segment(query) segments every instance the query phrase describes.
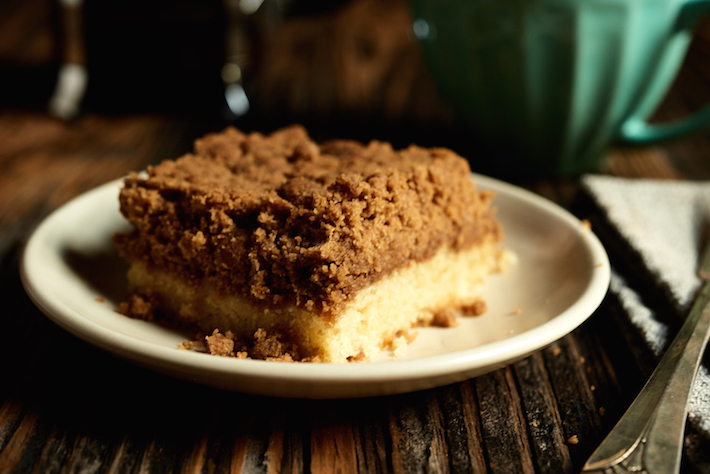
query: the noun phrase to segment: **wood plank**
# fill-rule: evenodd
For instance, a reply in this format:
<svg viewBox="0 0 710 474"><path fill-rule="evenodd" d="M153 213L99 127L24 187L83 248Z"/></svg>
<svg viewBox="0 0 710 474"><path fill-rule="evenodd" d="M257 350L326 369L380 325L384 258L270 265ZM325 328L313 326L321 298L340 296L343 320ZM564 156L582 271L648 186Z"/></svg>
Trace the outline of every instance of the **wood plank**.
<svg viewBox="0 0 710 474"><path fill-rule="evenodd" d="M267 449L264 456L268 474L301 474L306 471L306 457L310 452L304 454L304 444L308 439L306 422L299 412L301 406L292 401L278 406L270 418L271 428Z"/></svg>
<svg viewBox="0 0 710 474"><path fill-rule="evenodd" d="M310 470L312 474L344 473L359 465L358 460L358 450L356 446L356 435L354 431L356 424L354 417L347 416L339 410L334 409L333 405L326 402L315 418L314 422L311 427L310 438Z"/></svg>
<svg viewBox="0 0 710 474"><path fill-rule="evenodd" d="M87 433L83 433L75 439L70 452L61 470L62 473L72 473L79 472L89 474L95 473L103 471L104 463L111 451L110 441L105 434Z"/></svg>
<svg viewBox="0 0 710 474"><path fill-rule="evenodd" d="M617 331L609 320L608 306L604 304L591 318L588 322L575 331L576 338L581 356L586 360L584 367L587 377L589 388L593 395L600 418L603 434L609 431L613 426L625 407L625 395L619 378L625 375L617 373L618 365L615 365L611 360L620 354L614 342L605 343L608 333ZM608 352L613 347L613 352Z"/></svg>
<svg viewBox="0 0 710 474"><path fill-rule="evenodd" d="M570 334L542 351L550 381L556 397L565 439L568 445L573 468L578 471L592 452L601 438L602 429L598 410L585 369L586 360L580 353L574 334Z"/></svg>
<svg viewBox="0 0 710 474"><path fill-rule="evenodd" d="M123 439L115 445L111 454L105 460L104 465L107 474L127 474L135 472L135 468L139 459L139 450L135 443L131 441L130 437L124 434Z"/></svg>
<svg viewBox="0 0 710 474"><path fill-rule="evenodd" d="M355 468L357 472L368 473L387 472L387 465L385 432L388 421L384 398L370 399L339 400L311 402L305 404L310 420L310 469L312 473L346 472Z"/></svg>
<svg viewBox="0 0 710 474"><path fill-rule="evenodd" d="M573 468L569 451L563 431L562 424L555 397L544 363L542 352L538 352L512 366L516 376L534 454L537 468L540 472L571 473Z"/></svg>
<svg viewBox="0 0 710 474"><path fill-rule="evenodd" d="M22 419L22 403L15 397L10 397L0 407L0 453L9 442L17 429Z"/></svg>
<svg viewBox="0 0 710 474"><path fill-rule="evenodd" d="M24 453L27 452L31 445L37 428L37 424L40 414L38 411L30 411L22 414L21 420L13 431L6 444L0 453L0 472L11 472L18 468L21 464Z"/></svg>
<svg viewBox="0 0 710 474"><path fill-rule="evenodd" d="M34 474L59 473L66 464L66 460L71 449L74 433L53 424L53 428L51 432L47 433L46 440L42 449L35 458L30 472Z"/></svg>
<svg viewBox="0 0 710 474"><path fill-rule="evenodd" d="M179 469L176 458L177 454L173 445L167 442L167 440L156 436L146 445L141 455L140 463L137 467L137 473L142 474L154 473L165 474L171 473Z"/></svg>
<svg viewBox="0 0 710 474"><path fill-rule="evenodd" d="M6 204L0 211L0 224L11 224L41 203L51 209L55 208L81 193L106 182L123 176L129 171L142 169L155 155L157 147L162 146L155 139L165 125L165 120L147 116L131 120L125 118L112 120L88 116L72 126L57 126L46 118L41 122L48 122L37 138L31 116L20 119L26 126L11 126L8 135L13 136L9 148L0 154L3 165L3 173L0 179L0 197ZM50 138L43 138L45 132Z"/></svg>
<svg viewBox="0 0 710 474"><path fill-rule="evenodd" d="M392 397L388 400L390 417L389 427L392 444L392 472L397 473L412 473L425 472L446 473L450 472L450 467L448 453L443 425L443 418L436 395L436 390L422 392Z"/></svg>
<svg viewBox="0 0 710 474"><path fill-rule="evenodd" d="M532 452L529 440L527 424L522 407L520 395L517 388L512 368L510 366L477 378L475 384L481 415L482 432L489 472L496 473L526 474L535 472Z"/></svg>
<svg viewBox="0 0 710 474"><path fill-rule="evenodd" d="M662 149L658 147L642 147L638 148L615 149L611 151L609 163L609 173L619 177L632 178L661 179L680 179L681 175L676 171L668 158Z"/></svg>
<svg viewBox="0 0 710 474"><path fill-rule="evenodd" d="M471 380L458 384L449 385L438 390L439 397L452 472L459 473L475 473L487 471L485 455L482 446L482 437L480 425L481 421L479 416L478 403L476 399L474 382Z"/></svg>
<svg viewBox="0 0 710 474"><path fill-rule="evenodd" d="M388 433L386 404L384 399L376 399L371 402L367 401L363 402L364 406L368 408L368 416L358 418L357 422L359 430L358 457L358 468L363 472L378 473L390 471L388 464L388 451L389 446L387 437Z"/></svg>
<svg viewBox="0 0 710 474"><path fill-rule="evenodd" d="M234 442L232 454L230 462L230 472L234 473L247 472L244 468L245 464L248 441L248 436L237 436Z"/></svg>

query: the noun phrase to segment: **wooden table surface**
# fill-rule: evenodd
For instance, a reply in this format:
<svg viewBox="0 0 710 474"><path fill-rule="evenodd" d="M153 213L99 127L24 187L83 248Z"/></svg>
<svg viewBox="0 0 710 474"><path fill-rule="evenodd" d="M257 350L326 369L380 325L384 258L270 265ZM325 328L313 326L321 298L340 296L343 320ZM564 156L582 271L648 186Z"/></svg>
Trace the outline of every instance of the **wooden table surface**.
<svg viewBox="0 0 710 474"><path fill-rule="evenodd" d="M20 282L19 265L24 244L38 223L61 204L102 183L187 151L195 137L218 126L216 122L152 113L112 115L89 111L69 124L53 118L42 111L16 107L0 110L0 284L5 300L0 319L0 473L33 472L131 473L136 472L284 472L313 473L348 472L407 472L575 473L635 397L657 361L634 331L611 295L585 324L562 339L515 364L465 382L414 393L354 400L307 400L270 398L223 391L170 378L138 367L83 342L55 326L31 303ZM605 173L618 176L683 180L710 179L710 133L701 133L682 141L642 149L612 150ZM695 42L681 76L657 117L674 117L696 108L710 96L710 34ZM576 179L518 179L514 181L569 209L584 219L595 211L582 194ZM689 425L684 472L710 472L710 442ZM424 139L447 147L450 134L435 128ZM417 138L418 131L395 126L391 135L399 141ZM314 124L316 136L327 137L333 129ZM611 256L618 272L626 271Z"/></svg>
<svg viewBox="0 0 710 474"><path fill-rule="evenodd" d="M37 112L0 112L0 278L6 303L0 314L0 330L4 337L0 352L0 472L240 472L512 472L576 472L623 411L654 367L655 360L619 312L616 302L607 300L588 322L566 337L518 363L466 382L421 392L370 399L321 401L278 399L227 392L179 381L144 370L80 341L53 324L30 302L21 285L18 267L22 247L34 227L57 206L91 188L166 157L178 156L194 127L183 121L152 115L109 117L90 114L69 125ZM683 173L672 163L671 148L654 148L614 154L610 174L624 176L684 179ZM522 184L563 205L574 208L579 194L575 180L538 180ZM707 146L708 136L691 139L685 146Z"/></svg>

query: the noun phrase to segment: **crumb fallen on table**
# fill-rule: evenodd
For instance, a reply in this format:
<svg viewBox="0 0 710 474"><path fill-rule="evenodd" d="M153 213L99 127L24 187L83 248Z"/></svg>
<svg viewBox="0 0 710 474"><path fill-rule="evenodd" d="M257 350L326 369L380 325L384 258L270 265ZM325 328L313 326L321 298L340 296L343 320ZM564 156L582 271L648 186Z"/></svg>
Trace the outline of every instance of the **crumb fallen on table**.
<svg viewBox="0 0 710 474"><path fill-rule="evenodd" d="M562 349L558 346L554 346L551 351L552 355L556 357L562 353Z"/></svg>
<svg viewBox="0 0 710 474"><path fill-rule="evenodd" d="M577 435L573 435L567 440L568 444L575 445L579 443L579 439Z"/></svg>

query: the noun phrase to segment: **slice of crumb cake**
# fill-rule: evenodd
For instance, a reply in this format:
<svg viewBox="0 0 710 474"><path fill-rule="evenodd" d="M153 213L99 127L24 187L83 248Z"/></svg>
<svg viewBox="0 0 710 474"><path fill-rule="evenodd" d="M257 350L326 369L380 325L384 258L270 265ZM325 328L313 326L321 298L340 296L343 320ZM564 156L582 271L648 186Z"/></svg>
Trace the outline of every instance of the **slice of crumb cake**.
<svg viewBox="0 0 710 474"><path fill-rule="evenodd" d="M120 209L135 229L113 238L123 257L131 264L128 277L132 296L120 311L140 318L155 318L172 325L198 328L215 338L217 329L235 341L233 354L243 356L249 348L265 357L332 362L369 359L385 345L400 347L408 330L414 326L455 323L452 308L475 313L483 309L479 286L486 275L504 269L507 254L498 247L504 235L491 207L491 193L476 191L467 162L447 149L411 147L396 152L388 143L373 141L367 145L343 140L316 145L301 126L292 126L267 136L257 133L245 134L234 128L196 140L193 153L148 169L146 178L131 173L120 193Z"/></svg>

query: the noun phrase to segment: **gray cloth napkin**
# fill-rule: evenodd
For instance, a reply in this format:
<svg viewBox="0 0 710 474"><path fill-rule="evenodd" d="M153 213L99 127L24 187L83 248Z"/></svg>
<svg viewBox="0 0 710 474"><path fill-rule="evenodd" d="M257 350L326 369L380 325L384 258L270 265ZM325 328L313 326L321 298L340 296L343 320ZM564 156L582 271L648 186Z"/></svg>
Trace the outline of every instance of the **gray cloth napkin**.
<svg viewBox="0 0 710 474"><path fill-rule="evenodd" d="M628 179L594 175L582 177L582 185L621 237L637 252L643 266L680 314L687 314L702 283L697 274L697 266L703 245L710 234L710 182L681 182L641 179ZM612 269L611 292L615 294L632 323L638 330L652 351L659 356L675 334L669 334L668 317L660 318L643 300L641 296L620 273ZM689 419L702 435L710 437L710 374L704 364L698 373L689 404Z"/></svg>

